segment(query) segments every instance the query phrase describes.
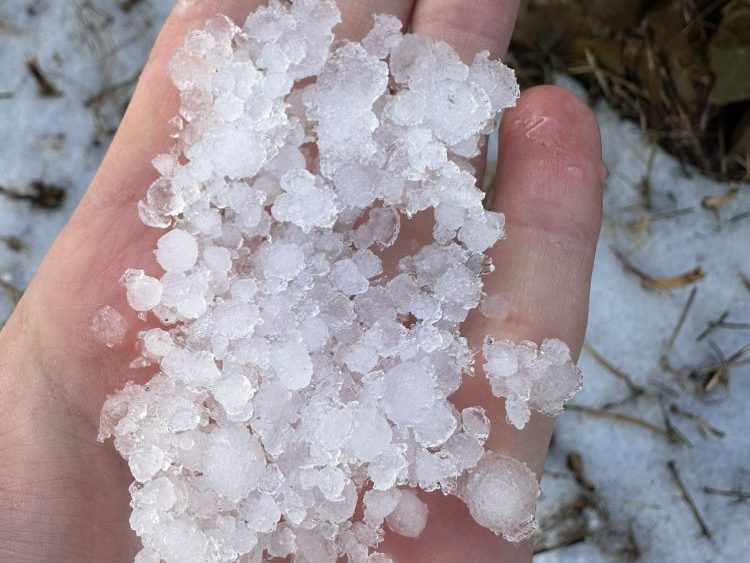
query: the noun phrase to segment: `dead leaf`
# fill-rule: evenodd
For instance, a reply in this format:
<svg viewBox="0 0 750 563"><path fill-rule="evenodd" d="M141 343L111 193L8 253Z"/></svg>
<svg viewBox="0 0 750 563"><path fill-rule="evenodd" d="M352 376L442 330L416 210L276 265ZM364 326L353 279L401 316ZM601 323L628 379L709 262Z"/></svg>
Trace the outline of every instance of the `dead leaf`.
<svg viewBox="0 0 750 563"><path fill-rule="evenodd" d="M723 206L733 201L739 192L739 188L735 186L731 186L725 193L718 196L705 196L700 204L705 208L717 212Z"/></svg>

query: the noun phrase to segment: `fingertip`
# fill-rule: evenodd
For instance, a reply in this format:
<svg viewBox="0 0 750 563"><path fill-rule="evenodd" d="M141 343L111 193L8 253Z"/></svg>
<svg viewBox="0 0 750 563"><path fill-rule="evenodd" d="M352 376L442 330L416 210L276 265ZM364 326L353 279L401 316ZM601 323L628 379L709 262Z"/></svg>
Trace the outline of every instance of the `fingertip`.
<svg viewBox="0 0 750 563"><path fill-rule="evenodd" d="M500 136L505 145L512 144L521 144L525 150L531 149L541 157L543 152L548 161L560 161L564 164L570 161L587 165L585 171L591 175L592 183L601 185L606 177L606 169L602 163L601 140L597 119L588 104L568 89L553 85L543 85L530 88L522 93L515 107L507 110L501 123Z"/></svg>
<svg viewBox="0 0 750 563"><path fill-rule="evenodd" d="M569 90L556 86L538 86L523 92L515 107L508 110L502 121L500 131L500 150L493 203L494 208L507 212L518 221L537 221L546 226L556 217L561 220L560 231L569 233L574 241L581 238L593 246L597 241L601 220L602 190L606 175L606 168L603 163L599 128L595 115L587 104ZM547 221L540 220L540 215L547 215Z"/></svg>

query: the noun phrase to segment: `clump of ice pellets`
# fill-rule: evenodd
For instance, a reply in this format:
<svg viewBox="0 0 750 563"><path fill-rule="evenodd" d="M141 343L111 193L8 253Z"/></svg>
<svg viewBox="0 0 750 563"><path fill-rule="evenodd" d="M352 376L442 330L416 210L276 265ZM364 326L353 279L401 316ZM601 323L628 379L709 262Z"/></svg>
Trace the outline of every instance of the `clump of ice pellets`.
<svg viewBox="0 0 750 563"><path fill-rule="evenodd" d="M568 347L559 340L545 340L539 348L534 342L525 341L517 345L509 341L497 341L491 337L487 337L484 342L483 351L485 359L484 371L490 382L492 391L495 396L505 398L506 417L509 423L522 430L531 417L531 409L549 415L556 415L562 412L564 405L581 387L581 371L572 363Z"/></svg>
<svg viewBox="0 0 750 563"><path fill-rule="evenodd" d="M99 438L111 438L133 472L131 525L144 544L137 562L258 561L291 556L298 562L332 563L345 556L355 563L388 561L377 549L386 531L418 537L431 517L419 491L459 495L478 523L514 542L529 536L534 527L535 477L523 463L485 451L490 419L480 406L458 411L448 399L474 369L474 354L459 326L484 297L481 275L489 269L485 252L504 236L504 215L485 210L471 163L502 109L514 104L519 92L512 70L482 52L467 66L447 44L402 32L398 19L380 15L362 42L334 42L333 29L341 17L334 2L323 0L273 1L251 14L241 27L221 16L190 34L169 67L181 99L180 115L169 122L175 148L152 161L159 175L137 207L144 224L165 230L154 252L162 274L130 268L122 278L129 305L143 317L151 314L159 326L141 332L139 367L153 365L158 373L145 385L130 383L105 402ZM557 389L557 374L573 369L563 343L548 341L511 371L488 343L486 371L497 394L544 412L556 412L569 391ZM383 251L397 242L401 221L421 212L434 214L433 241L394 262L383 259ZM485 299L485 311L500 320L504 304ZM515 383L533 382L527 394ZM512 346L507 358L521 356Z"/></svg>

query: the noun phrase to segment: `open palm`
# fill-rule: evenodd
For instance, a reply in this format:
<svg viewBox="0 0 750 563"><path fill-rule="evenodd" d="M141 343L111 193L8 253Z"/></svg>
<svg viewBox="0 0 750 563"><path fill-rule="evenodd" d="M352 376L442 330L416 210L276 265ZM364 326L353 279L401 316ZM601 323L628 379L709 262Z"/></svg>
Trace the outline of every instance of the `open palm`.
<svg viewBox="0 0 750 563"><path fill-rule="evenodd" d="M0 561L131 561L139 545L128 524L130 472L111 446L96 443L101 403L128 379L145 380L152 374L127 367L135 355L136 336L144 325L127 306L119 279L124 269L134 266L159 275L152 251L161 232L142 225L135 206L156 174L150 163L153 156L168 149L172 143L165 124L177 112L178 100L167 77L166 64L188 30L199 27L208 16L223 13L239 21L261 2L254 0L180 1L160 35L128 111L104 161L78 209L50 251L16 311L0 335ZM525 91L516 107L504 115L493 207L506 213L508 240L492 251L497 270L484 281L488 293L502 293L513 306L503 322L473 317L464 330L474 346L488 333L515 340L560 337L577 353L585 330L590 274L600 221L601 187L604 176L597 126L589 109L569 93L551 86ZM338 0L344 22L336 29L341 37L359 38L371 27L373 13L389 12L397 15L411 30L445 40L467 58L485 48L498 57L507 48L519 0ZM473 522L463 504L449 497L426 495L431 514L426 529L418 540L387 536L383 549L399 562L530 561L530 545L511 546ZM487 447L515 456L540 474L552 428L551 421L538 415L522 432L506 425L501 402L491 396L484 378L474 378L452 397L457 406L484 405L494 425ZM129 329L124 344L111 349L96 339L89 328L93 314L108 303L127 317ZM399 243L408 245L426 225L410 224Z"/></svg>

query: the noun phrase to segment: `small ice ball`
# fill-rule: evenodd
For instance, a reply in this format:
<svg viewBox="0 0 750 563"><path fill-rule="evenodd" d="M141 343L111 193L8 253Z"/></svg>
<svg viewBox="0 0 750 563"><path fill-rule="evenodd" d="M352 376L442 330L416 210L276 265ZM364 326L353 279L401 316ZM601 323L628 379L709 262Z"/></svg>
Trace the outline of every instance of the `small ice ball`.
<svg viewBox="0 0 750 563"><path fill-rule="evenodd" d="M413 362L404 362L390 369L385 375L385 393L382 399L383 408L389 419L398 424L409 424L421 419L436 402L435 390L436 384L433 376L420 364Z"/></svg>
<svg viewBox="0 0 750 563"><path fill-rule="evenodd" d="M368 475L372 481L374 489L381 490L386 490L394 486L402 472L409 464L405 456L405 446L402 444L392 444L386 448L383 452L367 466Z"/></svg>
<svg viewBox="0 0 750 563"><path fill-rule="evenodd" d="M414 491L407 489L402 489L398 502L395 508L386 518L386 523L391 530L400 535L406 537L415 538L419 536L426 526L428 514L428 508L426 504L420 500Z"/></svg>
<svg viewBox="0 0 750 563"><path fill-rule="evenodd" d="M160 358L166 355L175 346L169 333L161 329L155 328L143 332L139 335L143 343L144 349L147 355L156 358Z"/></svg>
<svg viewBox="0 0 750 563"><path fill-rule="evenodd" d="M214 429L209 435L204 456L204 478L208 486L227 499L232 502L237 502L245 497L257 487L258 481L266 465L265 454L260 442L245 426L237 424Z"/></svg>
<svg viewBox="0 0 750 563"><path fill-rule="evenodd" d="M335 263L331 270L329 277L334 287L347 295L358 295L366 292L369 287L369 281L362 273L353 259L344 259Z"/></svg>
<svg viewBox="0 0 750 563"><path fill-rule="evenodd" d="M393 433L387 419L374 408L360 407L354 412L354 420L351 441L351 446L356 457L365 462L370 462L382 453L391 443Z"/></svg>
<svg viewBox="0 0 750 563"><path fill-rule="evenodd" d="M490 421L485 411L482 407L468 407L462 410L461 415L462 425L464 432L476 438L482 442L486 441L490 432Z"/></svg>
<svg viewBox="0 0 750 563"><path fill-rule="evenodd" d="M155 476L163 467L165 460L164 451L158 447L154 445L146 443L142 443L135 446L130 455L128 461L131 472L136 480L143 483L147 482Z"/></svg>
<svg viewBox="0 0 750 563"><path fill-rule="evenodd" d="M160 558L173 563L187 563L198 560L203 560L208 547L208 539L202 530L197 526L197 522L193 522L186 517L182 517L174 520L165 522L159 533L153 536L155 546L160 553Z"/></svg>
<svg viewBox="0 0 750 563"><path fill-rule="evenodd" d="M312 361L308 352L302 343L291 341L273 344L270 350L270 360L271 366L284 387L291 390L297 390L307 387L310 383L313 371L313 366Z"/></svg>
<svg viewBox="0 0 750 563"><path fill-rule="evenodd" d="M305 254L297 245L290 243L286 243L276 242L268 247L266 258L263 265L266 278L277 278L283 280L293 280L302 270L305 263Z"/></svg>
<svg viewBox="0 0 750 563"><path fill-rule="evenodd" d="M469 476L465 487L464 498L472 516L478 523L511 542L519 542L531 536L536 528L535 515L537 498L539 494L539 487L535 474L523 463L508 456L488 451L479 462L476 468Z"/></svg>
<svg viewBox="0 0 750 563"><path fill-rule="evenodd" d="M206 388L220 378L221 373L216 364L213 354L205 351L193 352L177 347L170 350L162 360L161 366L165 373L174 378L196 388Z"/></svg>
<svg viewBox="0 0 750 563"><path fill-rule="evenodd" d="M375 18L374 26L362 41L363 45L368 52L379 59L383 59L387 58L393 48L400 42L403 37L401 31L403 23L396 17L388 14L377 14Z"/></svg>
<svg viewBox="0 0 750 563"><path fill-rule="evenodd" d="M518 371L519 361L515 346L510 341L498 341L489 338L485 340L483 348L485 359L484 369L490 378L507 378L513 375Z"/></svg>
<svg viewBox="0 0 750 563"><path fill-rule="evenodd" d="M247 408L247 406L255 391L254 387L246 377L240 374L232 374L220 380L212 389L212 394L216 400L224 409L229 416L237 416L242 414Z"/></svg>
<svg viewBox="0 0 750 563"><path fill-rule="evenodd" d="M253 530L259 533L269 533L274 530L281 517L281 512L277 503L271 495L257 492L253 492L241 506L240 511L241 517L248 522L249 527Z"/></svg>
<svg viewBox="0 0 750 563"><path fill-rule="evenodd" d="M145 312L159 305L161 301L163 288L161 282L155 278L148 276L141 270L129 269L124 274L122 280L127 292L127 300L132 309L139 312Z"/></svg>
<svg viewBox="0 0 750 563"><path fill-rule="evenodd" d="M198 257L198 244L195 238L191 234L184 230L180 229L173 229L162 236L157 243L156 258L161 267L167 272L173 272L177 273L187 271L195 265Z"/></svg>
<svg viewBox="0 0 750 563"><path fill-rule="evenodd" d="M504 234L504 227L505 219L502 213L491 212L482 210L481 213L471 214L458 231L458 239L470 250L474 252L484 252L495 244Z"/></svg>
<svg viewBox="0 0 750 563"><path fill-rule="evenodd" d="M401 490L397 488L393 488L384 491L370 490L365 493L363 498L364 510L364 515L366 522L373 526L380 526L385 518L393 512L399 501L401 494Z"/></svg>

